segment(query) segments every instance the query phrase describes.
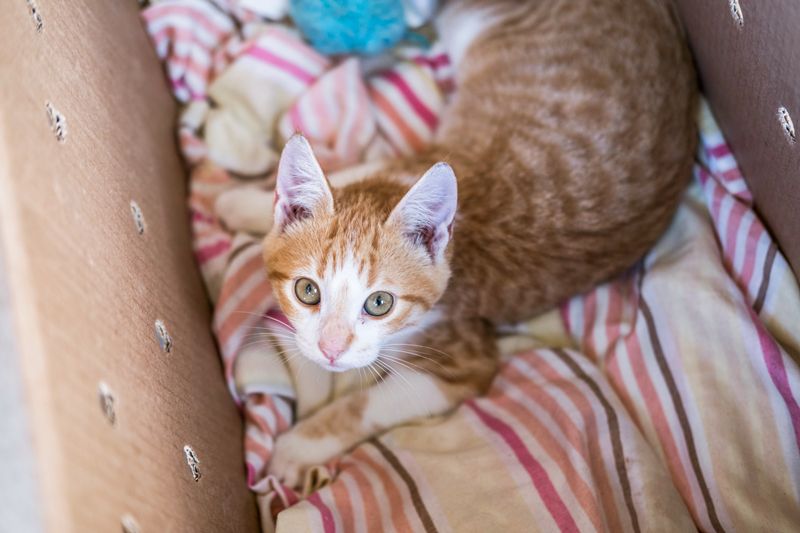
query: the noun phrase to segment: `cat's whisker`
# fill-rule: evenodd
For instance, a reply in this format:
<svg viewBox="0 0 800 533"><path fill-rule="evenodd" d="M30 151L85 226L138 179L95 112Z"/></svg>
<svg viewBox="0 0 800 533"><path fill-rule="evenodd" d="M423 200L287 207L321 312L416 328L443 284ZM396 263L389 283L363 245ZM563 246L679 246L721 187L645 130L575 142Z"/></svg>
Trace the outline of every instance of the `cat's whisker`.
<svg viewBox="0 0 800 533"><path fill-rule="evenodd" d="M407 354L408 355L429 361L439 366L440 367L444 368L444 365L432 358L424 355L417 352L413 352L404 350L389 348L384 347L383 349L390 352Z"/></svg>
<svg viewBox="0 0 800 533"><path fill-rule="evenodd" d="M411 367L420 368L420 367L411 361L403 357L382 351L381 355L388 360L400 363Z"/></svg>
<svg viewBox="0 0 800 533"><path fill-rule="evenodd" d="M264 316L265 319L271 320L283 326L292 331L294 331L294 328L288 323L280 320L271 316Z"/></svg>
<svg viewBox="0 0 800 533"><path fill-rule="evenodd" d="M294 330L290 328L286 328L285 326L278 325L271 323L267 323L263 325L254 325L250 328L254 329L285 332L288 334L295 334Z"/></svg>
<svg viewBox="0 0 800 533"><path fill-rule="evenodd" d="M413 373L423 372L424 374L425 369L408 361L405 361L399 358L386 354L382 355L389 361L399 365L404 368Z"/></svg>
<svg viewBox="0 0 800 533"><path fill-rule="evenodd" d="M268 329L260 329L254 328L251 334L259 334L265 336L271 336L278 337L286 339L295 339L296 335Z"/></svg>
<svg viewBox="0 0 800 533"><path fill-rule="evenodd" d="M251 334L257 335L261 335L265 337L272 337L283 340L295 341L297 336L278 333L271 331L256 331Z"/></svg>
<svg viewBox="0 0 800 533"><path fill-rule="evenodd" d="M413 384L404 376L386 361L381 361L380 360L380 356L386 354L379 354L378 360L376 362L380 361L390 374L395 375L403 384L403 388L409 396L409 401L416 402L420 401L418 395L414 394L415 392ZM423 401L422 405L423 409L427 412L427 416L431 416L432 414L428 406Z"/></svg>
<svg viewBox="0 0 800 533"><path fill-rule="evenodd" d="M244 314L252 316L255 316L263 318L265 317L265 313L257 313L246 311L236 310L232 313L239 314Z"/></svg>
<svg viewBox="0 0 800 533"><path fill-rule="evenodd" d="M240 352L246 349L261 345L271 348L280 353L288 353L300 351L296 344L296 338L276 339L271 333L251 332L245 339L243 343L239 348Z"/></svg>
<svg viewBox="0 0 800 533"><path fill-rule="evenodd" d="M279 344L275 341L271 339L265 338L261 338L257 339L252 339L244 343L240 346L239 351L249 348L253 346L262 345L269 346L279 351L284 349L283 345Z"/></svg>
<svg viewBox="0 0 800 533"><path fill-rule="evenodd" d="M256 339L261 339L274 341L283 340L289 341L293 344L296 338L292 336L278 336L270 332L264 332L256 331L254 332L249 332L247 336L245 337L245 341Z"/></svg>
<svg viewBox="0 0 800 533"><path fill-rule="evenodd" d="M450 358L454 357L450 354L441 350L428 346L424 345L404 343L390 343L383 346L390 347L400 347L419 348L423 348Z"/></svg>
<svg viewBox="0 0 800 533"><path fill-rule="evenodd" d="M243 314L257 317L273 321L278 323L290 330L294 330L294 328L289 324L272 316L270 316L264 313L257 313L246 311L237 310L232 313L239 314Z"/></svg>
<svg viewBox="0 0 800 533"><path fill-rule="evenodd" d="M368 370L375 376L375 383L377 383L381 381L381 377L379 372L373 367L374 363L374 362L367 366Z"/></svg>

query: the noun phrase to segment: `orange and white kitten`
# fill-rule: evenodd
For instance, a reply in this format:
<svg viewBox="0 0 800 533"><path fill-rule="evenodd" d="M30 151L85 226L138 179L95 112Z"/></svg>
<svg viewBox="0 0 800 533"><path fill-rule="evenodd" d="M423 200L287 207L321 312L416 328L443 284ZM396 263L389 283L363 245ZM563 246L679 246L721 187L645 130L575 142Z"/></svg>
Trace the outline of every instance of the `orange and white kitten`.
<svg viewBox="0 0 800 533"><path fill-rule="evenodd" d="M439 30L457 67L458 94L444 114L434 145L422 154L399 160L357 182L332 189L304 138L295 135L287 144L280 160L275 196L273 227L264 242L264 260L279 304L295 330L297 346L304 356L333 372L373 365L387 372L373 387L350 393L317 410L278 438L269 471L294 486L308 466L323 463L363 440L416 417L446 412L462 401L485 391L497 370L496 328L505 323L522 321L624 270L642 256L667 227L690 175L696 133L694 123L696 87L689 53L668 0L567 0L468 2L450 3L439 19Z"/></svg>

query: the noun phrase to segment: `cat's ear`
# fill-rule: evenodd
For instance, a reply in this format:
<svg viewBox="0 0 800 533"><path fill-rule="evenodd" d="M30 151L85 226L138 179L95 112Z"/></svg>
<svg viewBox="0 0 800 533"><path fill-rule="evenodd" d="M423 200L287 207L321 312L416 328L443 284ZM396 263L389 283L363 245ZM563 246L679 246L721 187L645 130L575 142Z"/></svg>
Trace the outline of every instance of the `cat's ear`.
<svg viewBox="0 0 800 533"><path fill-rule="evenodd" d="M286 143L279 162L275 192L274 219L274 227L280 231L293 222L307 218L321 212L333 213L333 197L328 183L317 160L314 155L310 145L302 135L296 134Z"/></svg>
<svg viewBox="0 0 800 533"><path fill-rule="evenodd" d="M423 175L406 194L394 209L387 220L387 224L394 225L415 244L424 247L434 262L440 261L444 256L444 252L452 234L452 227L457 207L457 181L452 169L447 163L437 163Z"/></svg>

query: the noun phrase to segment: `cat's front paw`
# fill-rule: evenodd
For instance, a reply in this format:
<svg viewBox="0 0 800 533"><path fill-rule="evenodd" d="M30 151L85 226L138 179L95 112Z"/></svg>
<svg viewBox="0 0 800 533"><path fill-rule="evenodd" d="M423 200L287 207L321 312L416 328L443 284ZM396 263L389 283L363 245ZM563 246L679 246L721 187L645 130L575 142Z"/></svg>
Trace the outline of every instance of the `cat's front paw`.
<svg viewBox="0 0 800 533"><path fill-rule="evenodd" d="M343 452L344 450L339 439L333 436L327 436L315 438L304 435L296 427L278 436L268 468L268 473L275 476L285 485L292 488L301 488L306 473L310 468L323 464Z"/></svg>

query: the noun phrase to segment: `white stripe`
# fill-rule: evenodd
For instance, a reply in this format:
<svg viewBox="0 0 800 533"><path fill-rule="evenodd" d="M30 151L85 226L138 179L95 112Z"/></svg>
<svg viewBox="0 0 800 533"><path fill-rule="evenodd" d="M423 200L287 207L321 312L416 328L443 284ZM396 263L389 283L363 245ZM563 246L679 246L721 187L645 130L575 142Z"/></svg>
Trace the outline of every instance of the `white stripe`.
<svg viewBox="0 0 800 533"><path fill-rule="evenodd" d="M585 296L580 296L571 299L568 305L568 312L570 329L571 336L578 341L578 344L583 344L584 319L583 312L583 305Z"/></svg>
<svg viewBox="0 0 800 533"><path fill-rule="evenodd" d="M595 289L596 299L596 303L595 322L593 328L593 344L597 353L598 365L605 365L605 357L609 349L608 345L610 340L607 335L607 326L606 324L610 306L610 293L613 289L611 284L607 283Z"/></svg>
<svg viewBox="0 0 800 533"><path fill-rule="evenodd" d="M308 84L288 72L281 67L249 55L241 55L230 68L237 66L246 69L250 72L257 82L262 82L256 78L261 78L273 83L290 95L295 96L300 94L307 89Z"/></svg>
<svg viewBox="0 0 800 533"><path fill-rule="evenodd" d="M256 452L248 449L245 453L245 461L253 467L256 472L256 476L258 476L257 472L263 468L264 464L264 459Z"/></svg>
<svg viewBox="0 0 800 533"><path fill-rule="evenodd" d="M357 483L353 478L351 471L353 460L348 458L348 468L344 469L338 479L344 485L347 490L353 511L354 529L356 533L368 533L366 526L366 521L364 505L364 498L360 491Z"/></svg>
<svg viewBox="0 0 800 533"><path fill-rule="evenodd" d="M726 253L730 251L726 249L728 226L730 219L730 215L734 202L733 197L727 194L724 194L721 201L718 218L717 226L717 230L721 246Z"/></svg>
<svg viewBox="0 0 800 533"><path fill-rule="evenodd" d="M211 59L212 53L210 49L198 46L197 42L181 40L172 42L172 58L171 63L177 63L177 59L189 58L192 63L196 63L208 68L212 63Z"/></svg>
<svg viewBox="0 0 800 533"><path fill-rule="evenodd" d="M191 18L184 16L173 15L156 19L149 24L147 28L150 34L154 36L164 29L176 29L187 30L200 43L209 49L217 47L220 41L215 35L197 23ZM229 32L233 30L232 25L227 27L218 27L223 32ZM185 38L180 37L177 41L172 41L178 43L186 43ZM175 36L170 36L172 40Z"/></svg>
<svg viewBox="0 0 800 533"><path fill-rule="evenodd" d="M754 221L754 214L748 209L741 218L735 241L735 253L733 259L733 270L737 277L741 278L745 259L748 248L747 237L750 229Z"/></svg>
<svg viewBox="0 0 800 533"><path fill-rule="evenodd" d="M531 380L532 385L546 391L563 410L573 425L580 430L584 430L586 425L581 411L578 407L561 388L550 379L542 375L534 366L530 364L522 357L514 357L509 364L512 365L524 375ZM548 362L549 366L553 366L552 361L553 357L542 350L537 350L535 356Z"/></svg>
<svg viewBox="0 0 800 533"><path fill-rule="evenodd" d="M397 533L393 523L391 513L388 512L391 507L390 502L385 490L382 482L367 464L360 461L356 463L361 472L367 479L371 487L378 504L381 523L381 527L380 531L385 532L393 532Z"/></svg>
<svg viewBox="0 0 800 533"><path fill-rule="evenodd" d="M297 42L294 44L287 44L273 35L281 30L276 30L271 31L257 40L258 46L263 49L300 68L315 77L319 76L326 71L329 65L329 61L322 56L319 55L296 37L287 32L283 32L287 38ZM309 54L313 57L317 57L320 61L319 63L310 58Z"/></svg>
<svg viewBox="0 0 800 533"><path fill-rule="evenodd" d="M265 435L257 425L253 424L248 424L246 428L246 435L258 444L270 450L271 444L271 437Z"/></svg>
<svg viewBox="0 0 800 533"><path fill-rule="evenodd" d="M277 429L277 421L275 415L270 408L261 404L249 404L248 408L252 414L266 423L271 434L275 434Z"/></svg>
<svg viewBox="0 0 800 533"><path fill-rule="evenodd" d="M293 124L294 128L300 128L307 137L317 140L322 137L320 124L316 113L311 104L312 99L316 97L311 91L301 96L297 102L297 113L300 118L301 124ZM291 122L291 113L286 113L290 118Z"/></svg>
<svg viewBox="0 0 800 533"><path fill-rule="evenodd" d="M413 153L414 151L404 136L397 127L393 120L386 115L379 107L373 106L374 113L379 129L383 134L384 138L393 149L400 155L408 155Z"/></svg>

